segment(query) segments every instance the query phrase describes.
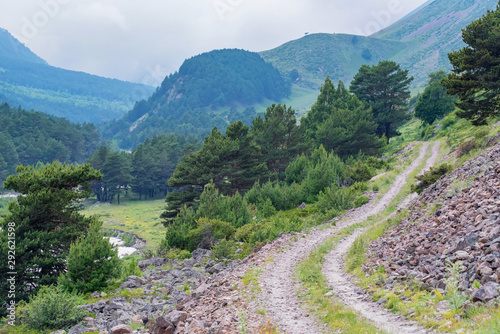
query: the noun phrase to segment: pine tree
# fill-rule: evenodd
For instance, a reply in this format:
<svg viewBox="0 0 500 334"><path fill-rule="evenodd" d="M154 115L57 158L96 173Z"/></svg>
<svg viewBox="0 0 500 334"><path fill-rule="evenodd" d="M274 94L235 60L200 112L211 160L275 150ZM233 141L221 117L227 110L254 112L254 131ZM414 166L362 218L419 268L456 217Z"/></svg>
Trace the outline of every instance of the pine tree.
<svg viewBox="0 0 500 334"><path fill-rule="evenodd" d="M20 193L16 201L9 204L9 214L1 220L0 249L3 254L7 254L7 238L10 228L15 230L16 259L14 268L8 268L7 256L0 259L0 279L5 283L9 272L16 272L17 300L25 300L41 286L55 284L59 276L64 270L66 266L66 259L71 244L88 229L91 219L86 217L79 213L81 206L80 201L90 195L89 188L90 181L99 179L103 176L89 165L69 166L55 162L40 167L26 166L21 165L16 169L17 174L9 176L4 184L5 188ZM7 294L7 284L0 284L0 304L5 301Z"/></svg>
<svg viewBox="0 0 500 334"><path fill-rule="evenodd" d="M446 88L442 85L441 80L446 77L446 73L443 71L438 71L429 75L430 80L424 91L419 97L415 110L415 117L420 119L426 124L432 124L436 119L440 119L442 118L455 109L454 100L455 102L456 98L446 93Z"/></svg>
<svg viewBox="0 0 500 334"><path fill-rule="evenodd" d="M469 120L475 125L485 125L489 117L500 115L500 70L498 65L500 61L500 54L498 46L500 45L500 2L496 10L487 12L484 16L468 25L462 32L463 40L467 46L458 51L453 52L448 55L450 61L453 66L452 72L447 78L443 80L443 84L447 89L448 94L458 96L457 107L462 110L457 113L461 117Z"/></svg>
<svg viewBox="0 0 500 334"><path fill-rule="evenodd" d="M261 177L265 175L267 169L262 160L260 148L253 137L249 132L249 127L238 121L228 126L224 135L215 127L212 131L211 135L207 136L201 149L186 155L176 168L168 183L172 187L196 186L201 189L207 184L212 181L223 194L233 194L237 191L246 191Z"/></svg>
<svg viewBox="0 0 500 334"><path fill-rule="evenodd" d="M384 141L379 139L376 134L377 125L373 120L373 115L370 109L366 107L355 95L351 94L341 80L336 88L327 76L316 103L312 106L311 111L303 120L308 136L316 143L317 148L322 144L327 151L333 150L342 157L358 154L360 152L370 155L376 155L384 145Z"/></svg>
<svg viewBox="0 0 500 334"><path fill-rule="evenodd" d="M373 66L363 65L355 76L350 86L350 91L356 95L367 107L371 107L375 121L378 125L377 133L381 138L384 134L388 141L393 135L397 135L397 127L403 123L408 116L405 110L411 95L409 89L409 85L413 81L413 77L408 77L408 70L402 70L398 64L392 61L383 61L378 64Z"/></svg>
<svg viewBox="0 0 500 334"><path fill-rule="evenodd" d="M111 245L108 238L104 238L104 234L101 229L103 223L94 218L85 236L77 240L71 245L67 261L67 273L59 277L59 284L64 289L70 292L88 293L101 290L107 287L109 279L119 276L120 270L120 263L117 249Z"/></svg>
<svg viewBox="0 0 500 334"><path fill-rule="evenodd" d="M277 174L279 179L283 180L285 170L291 159L307 150L309 145L304 135L304 127L299 125L295 115L295 111L290 107L287 109L286 105L275 104L267 108L263 118L259 115L253 122L251 133L254 137L257 143L261 148L263 159L266 162L268 170Z"/></svg>

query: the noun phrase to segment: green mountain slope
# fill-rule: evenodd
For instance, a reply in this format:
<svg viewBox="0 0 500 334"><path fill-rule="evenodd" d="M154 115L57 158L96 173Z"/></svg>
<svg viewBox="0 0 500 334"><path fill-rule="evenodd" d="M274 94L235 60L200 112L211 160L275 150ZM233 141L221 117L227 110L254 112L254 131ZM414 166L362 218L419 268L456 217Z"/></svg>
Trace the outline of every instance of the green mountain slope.
<svg viewBox="0 0 500 334"><path fill-rule="evenodd" d="M120 140L122 147L134 147L147 138L160 133L175 133L185 135L193 135L201 138L209 134L215 125L224 130L228 124L240 119L249 124L256 115L254 105L279 101L290 95L290 84L271 64L267 63L256 53L233 49L224 49L201 54L185 61L179 71L167 77L154 94L147 100L140 101L121 121L109 123L102 131L104 138Z"/></svg>
<svg viewBox="0 0 500 334"><path fill-rule="evenodd" d="M407 51L391 58L410 70L411 74L416 78L415 85L421 86L425 84L427 74L440 69L451 70L447 54L464 46L461 36L461 31L466 25L484 15L487 11L496 8L498 0L436 0L429 2L389 27L371 36L377 38L399 41L409 44Z"/></svg>
<svg viewBox="0 0 500 334"><path fill-rule="evenodd" d="M265 60L270 62L285 75L289 75L294 70L298 71L299 78L293 81L297 86L318 89L323 82L328 74L333 81L342 80L349 83L363 64L371 65L395 56L406 49L406 44L396 41L381 40L374 38L343 34L312 34L297 40L289 42L274 49L259 53Z"/></svg>
<svg viewBox="0 0 500 334"><path fill-rule="evenodd" d="M90 75L86 73L66 70L50 66L13 37L6 30L0 29L0 102L6 102L14 106L21 106L25 109L32 109L68 119L74 122L99 122L121 117L132 108L135 101L147 97L154 91L153 87Z"/></svg>
<svg viewBox="0 0 500 334"><path fill-rule="evenodd" d="M448 59L447 54L462 47L461 31L466 25L484 15L488 9L494 9L499 2L496 0L434 0L426 3L391 26L369 37L365 37L342 34L314 34L289 42L274 49L260 53L263 58L269 61L285 75L289 75L292 70L297 69L301 78L294 82L297 86L317 89L328 74L334 81L340 79L349 83L361 65L366 64L374 64L381 60L394 60L410 70L410 74L415 77L414 86L420 87L426 85L428 73L441 69L447 70L451 68ZM294 99L293 93L291 99L292 103Z"/></svg>
<svg viewBox="0 0 500 334"><path fill-rule="evenodd" d="M42 64L47 65L46 61L42 59L35 54L28 48L21 43L10 34L6 29L0 28L0 58L8 58L15 59L27 62Z"/></svg>

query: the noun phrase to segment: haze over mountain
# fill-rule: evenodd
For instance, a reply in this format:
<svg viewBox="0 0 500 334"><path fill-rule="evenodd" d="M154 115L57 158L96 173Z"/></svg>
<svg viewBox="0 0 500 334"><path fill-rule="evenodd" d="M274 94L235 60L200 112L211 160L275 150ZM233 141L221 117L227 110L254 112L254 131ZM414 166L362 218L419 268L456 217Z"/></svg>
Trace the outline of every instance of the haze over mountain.
<svg viewBox="0 0 500 334"><path fill-rule="evenodd" d="M167 77L159 88L149 99L138 102L133 109L120 121L107 124L103 132L104 139L118 139L123 147L134 147L145 139L159 133L175 133L188 136L192 135L202 138L210 132L215 125L222 130L235 120L242 120L249 125L256 115L254 105L278 102L290 95L290 82L281 76L280 72L270 64L265 62L258 54L242 50L226 49L202 54L186 60L179 71Z"/></svg>
<svg viewBox="0 0 500 334"><path fill-rule="evenodd" d="M440 69L447 70L451 69L447 54L464 46L461 36L462 29L469 23L485 14L488 9L493 9L498 5L498 0L431 0L389 27L368 37L343 34L314 34L287 43L274 49L266 51L260 53L263 58L270 62L285 74L294 69L299 70L300 78L295 84L305 87L317 88L328 74L334 81L339 79L349 82L362 64L372 65L381 60L393 60L400 63L402 67L410 70L410 74L415 77L413 86L418 87L426 86L428 74Z"/></svg>
<svg viewBox="0 0 500 334"><path fill-rule="evenodd" d="M345 34L312 34L260 53L261 59L257 54L238 50L225 50L206 53L187 60L177 73L168 76L151 97L154 88L52 67L15 39L6 30L0 30L0 99L14 106L21 105L26 109L33 109L79 122L90 121L95 122L123 118L101 127L105 138L119 140L124 148L134 147L145 139L159 133L174 133L204 137L215 124L222 129L233 120L242 119L247 123L272 103L279 102L291 105L301 114L305 113L315 101L320 85L328 74L333 81L342 80L348 85L362 64L373 65L384 59L396 60L415 77L413 86L420 87L426 85L428 73L441 69L449 70L448 52L462 47L461 29L496 6L497 0L458 0L431 0L391 26L369 37Z"/></svg>
<svg viewBox="0 0 500 334"><path fill-rule="evenodd" d="M13 106L21 106L25 109L30 109L65 118L74 122L99 122L121 117L133 106L135 101L145 98L154 91L154 87L100 77L86 73L66 70L50 66L43 60L18 41L6 30L0 28L0 102L6 102Z"/></svg>
<svg viewBox="0 0 500 334"><path fill-rule="evenodd" d="M185 62L178 73L166 78L162 85L149 100L140 102L120 121L107 124L104 128L105 138L119 140L124 148L133 147L146 138L161 132L188 134L204 137L215 124L222 129L234 119L242 119L249 123L256 113L263 112L272 101L285 103L294 107L300 114L304 114L316 100L319 88L327 75L334 81L341 80L348 84L363 64L374 65L383 60L394 60L414 76L413 86L422 88L427 82L429 73L442 69L449 70L451 66L447 57L448 53L462 47L461 30L469 23L485 14L487 10L495 8L497 0L483 0L479 1L465 0L456 1L436 0L428 2L393 25L369 37L345 34L311 34L297 40L291 41L271 50L261 52L260 56L281 72L281 78L271 66L258 61L255 54L234 50L217 51L194 57ZM291 92L280 88L284 85L282 79L292 82ZM224 78L238 78L235 83Z"/></svg>

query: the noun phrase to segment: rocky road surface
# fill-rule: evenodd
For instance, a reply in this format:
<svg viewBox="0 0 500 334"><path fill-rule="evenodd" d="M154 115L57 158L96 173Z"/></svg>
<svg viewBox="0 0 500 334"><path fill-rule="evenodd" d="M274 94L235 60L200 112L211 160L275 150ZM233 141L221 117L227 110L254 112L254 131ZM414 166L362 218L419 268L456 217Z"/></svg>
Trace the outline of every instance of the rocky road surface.
<svg viewBox="0 0 500 334"><path fill-rule="evenodd" d="M320 244L341 229L364 221L370 216L375 215L384 210L398 194L406 183L409 174L415 170L423 160L430 145L429 143L424 143L418 156L404 172L397 176L395 181L381 199L375 203L370 203L352 211L348 218L338 222L336 226L322 230L312 230L308 237L299 240L289 248L276 255L272 264L267 265L265 273L261 276L260 283L262 288L265 307L280 329L288 333L323 333L322 326L303 309L295 293L298 283L293 278L296 265L303 260ZM436 143L433 148L433 154L430 160L437 157L439 147ZM410 328L402 323L399 333L413 333L404 330ZM366 312L365 317L377 324L377 319L372 319Z"/></svg>

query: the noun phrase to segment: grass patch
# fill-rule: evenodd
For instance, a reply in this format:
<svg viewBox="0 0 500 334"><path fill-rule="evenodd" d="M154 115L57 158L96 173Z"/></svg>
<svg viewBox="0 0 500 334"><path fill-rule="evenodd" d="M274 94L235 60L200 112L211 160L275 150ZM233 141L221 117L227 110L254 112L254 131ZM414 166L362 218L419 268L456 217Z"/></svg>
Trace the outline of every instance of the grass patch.
<svg viewBox="0 0 500 334"><path fill-rule="evenodd" d="M263 270L256 266L254 266L247 270L241 279L241 282L245 288L243 292L245 299L249 298L251 300L255 300L262 291L259 283L259 279L263 272ZM266 312L262 309L261 311Z"/></svg>
<svg viewBox="0 0 500 334"><path fill-rule="evenodd" d="M119 205L114 204L112 205L99 203L86 208L82 213L88 216L97 215L104 223L102 228L109 229L113 229L135 234L146 241L146 249L154 251L164 238L166 230L160 220L160 215L164 209L166 201L162 200L142 201L129 201L123 202Z"/></svg>

